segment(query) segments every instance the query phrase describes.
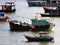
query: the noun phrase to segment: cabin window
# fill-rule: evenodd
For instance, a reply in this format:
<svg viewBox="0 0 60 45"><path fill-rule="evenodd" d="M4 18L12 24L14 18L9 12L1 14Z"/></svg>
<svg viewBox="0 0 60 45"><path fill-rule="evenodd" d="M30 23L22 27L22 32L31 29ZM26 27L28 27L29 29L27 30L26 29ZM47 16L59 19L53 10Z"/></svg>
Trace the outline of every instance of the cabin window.
<svg viewBox="0 0 60 45"><path fill-rule="evenodd" d="M56 1L52 1L52 3L56 3Z"/></svg>

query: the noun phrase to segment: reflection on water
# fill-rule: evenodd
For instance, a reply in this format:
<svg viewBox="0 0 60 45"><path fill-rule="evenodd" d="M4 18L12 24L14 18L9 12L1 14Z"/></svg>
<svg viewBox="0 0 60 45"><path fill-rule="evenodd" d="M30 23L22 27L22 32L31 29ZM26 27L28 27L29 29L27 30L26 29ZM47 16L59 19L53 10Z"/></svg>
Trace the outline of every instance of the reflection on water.
<svg viewBox="0 0 60 45"><path fill-rule="evenodd" d="M38 36L38 33L36 32L30 32L32 31L26 32L10 32L9 27L9 23L7 22L0 22L0 45L60 45L60 39L59 41L60 37L60 24L59 26L60 22L60 20L59 22L60 18L53 18L55 19L51 18L54 19L52 21L55 25L56 26L52 29L54 32L54 42L27 42L27 39L23 36L26 34L32 34ZM28 5L26 1L27 0L20 1L22 0L16 0L16 3L15 1L17 11L14 13L6 13L4 14L8 16L13 20L18 20L24 22L30 23L31 25L31 20L29 19L34 18L34 16L35 16L37 12L42 13L44 13L44 11L42 7L28 7ZM6 0L2 0L4 1L1 0L2 2L0 2L0 4L2 4L8 0L5 1ZM9 0L10 1L12 0Z"/></svg>

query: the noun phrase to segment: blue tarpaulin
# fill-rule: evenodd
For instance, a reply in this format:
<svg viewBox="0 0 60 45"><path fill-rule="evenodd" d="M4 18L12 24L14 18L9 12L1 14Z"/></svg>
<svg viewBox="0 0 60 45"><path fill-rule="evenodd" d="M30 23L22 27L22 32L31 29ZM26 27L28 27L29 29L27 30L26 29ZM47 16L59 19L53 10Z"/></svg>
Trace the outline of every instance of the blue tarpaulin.
<svg viewBox="0 0 60 45"><path fill-rule="evenodd" d="M0 17L3 17L4 16L4 12L0 12Z"/></svg>

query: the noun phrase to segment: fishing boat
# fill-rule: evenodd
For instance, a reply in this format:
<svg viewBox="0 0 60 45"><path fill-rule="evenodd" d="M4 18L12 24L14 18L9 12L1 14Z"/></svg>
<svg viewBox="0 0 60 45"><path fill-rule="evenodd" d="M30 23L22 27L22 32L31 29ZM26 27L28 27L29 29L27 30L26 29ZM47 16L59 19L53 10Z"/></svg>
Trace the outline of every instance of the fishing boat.
<svg viewBox="0 0 60 45"><path fill-rule="evenodd" d="M56 25L52 23L51 24L50 19L46 18L48 19L44 18L40 17L41 18L36 17L39 15L35 16L35 18L33 19L31 19L32 25L33 26L31 26L33 31L38 31L36 30L41 31L48 31L52 29L52 28Z"/></svg>
<svg viewBox="0 0 60 45"><path fill-rule="evenodd" d="M33 6L33 7L36 7L36 6L39 7L39 6L49 6L49 7L56 7L57 5L56 3L53 2L53 0L27 0L27 3L28 3L29 7L32 7ZM54 0L55 1L55 0Z"/></svg>
<svg viewBox="0 0 60 45"><path fill-rule="evenodd" d="M0 12L3 12L1 11L6 12L15 12L16 11L14 2L6 2L5 5L1 5L2 9L0 9Z"/></svg>
<svg viewBox="0 0 60 45"><path fill-rule="evenodd" d="M0 21L8 21L6 20L10 17L7 16L4 16L4 12L0 12Z"/></svg>
<svg viewBox="0 0 60 45"><path fill-rule="evenodd" d="M55 25L52 23L47 20L49 19L45 20L47 19L43 19L37 20L39 19L35 17L35 19L31 19L32 24L29 24L25 22L23 23L18 21L10 20L9 19L10 30L17 31L48 31L52 29Z"/></svg>
<svg viewBox="0 0 60 45"><path fill-rule="evenodd" d="M60 17L60 8L58 6L57 9L53 10L48 10L49 9L45 10L47 12L48 11L48 13L40 14L42 17Z"/></svg>
<svg viewBox="0 0 60 45"><path fill-rule="evenodd" d="M32 24L29 24L25 22L24 23L16 21L11 21L13 20L9 21L10 29L12 31L46 31L51 30L54 26L54 24L44 20L32 20Z"/></svg>
<svg viewBox="0 0 60 45"><path fill-rule="evenodd" d="M40 36L36 36L24 35L27 40L32 42L33 41L40 41L44 42L53 41L54 38L47 33L45 32L40 32L40 34L39 32Z"/></svg>

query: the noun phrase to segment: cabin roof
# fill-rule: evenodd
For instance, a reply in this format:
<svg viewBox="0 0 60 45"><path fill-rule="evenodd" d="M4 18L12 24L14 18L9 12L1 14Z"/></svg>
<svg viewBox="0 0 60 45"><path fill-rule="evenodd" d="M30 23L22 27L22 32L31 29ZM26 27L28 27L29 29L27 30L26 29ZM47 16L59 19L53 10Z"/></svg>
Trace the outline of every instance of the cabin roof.
<svg viewBox="0 0 60 45"><path fill-rule="evenodd" d="M3 6L15 6L14 2L6 2L5 5L0 5Z"/></svg>
<svg viewBox="0 0 60 45"><path fill-rule="evenodd" d="M16 6L14 5L0 5L3 6Z"/></svg>
<svg viewBox="0 0 60 45"><path fill-rule="evenodd" d="M4 4L14 4L14 2L7 2Z"/></svg>

